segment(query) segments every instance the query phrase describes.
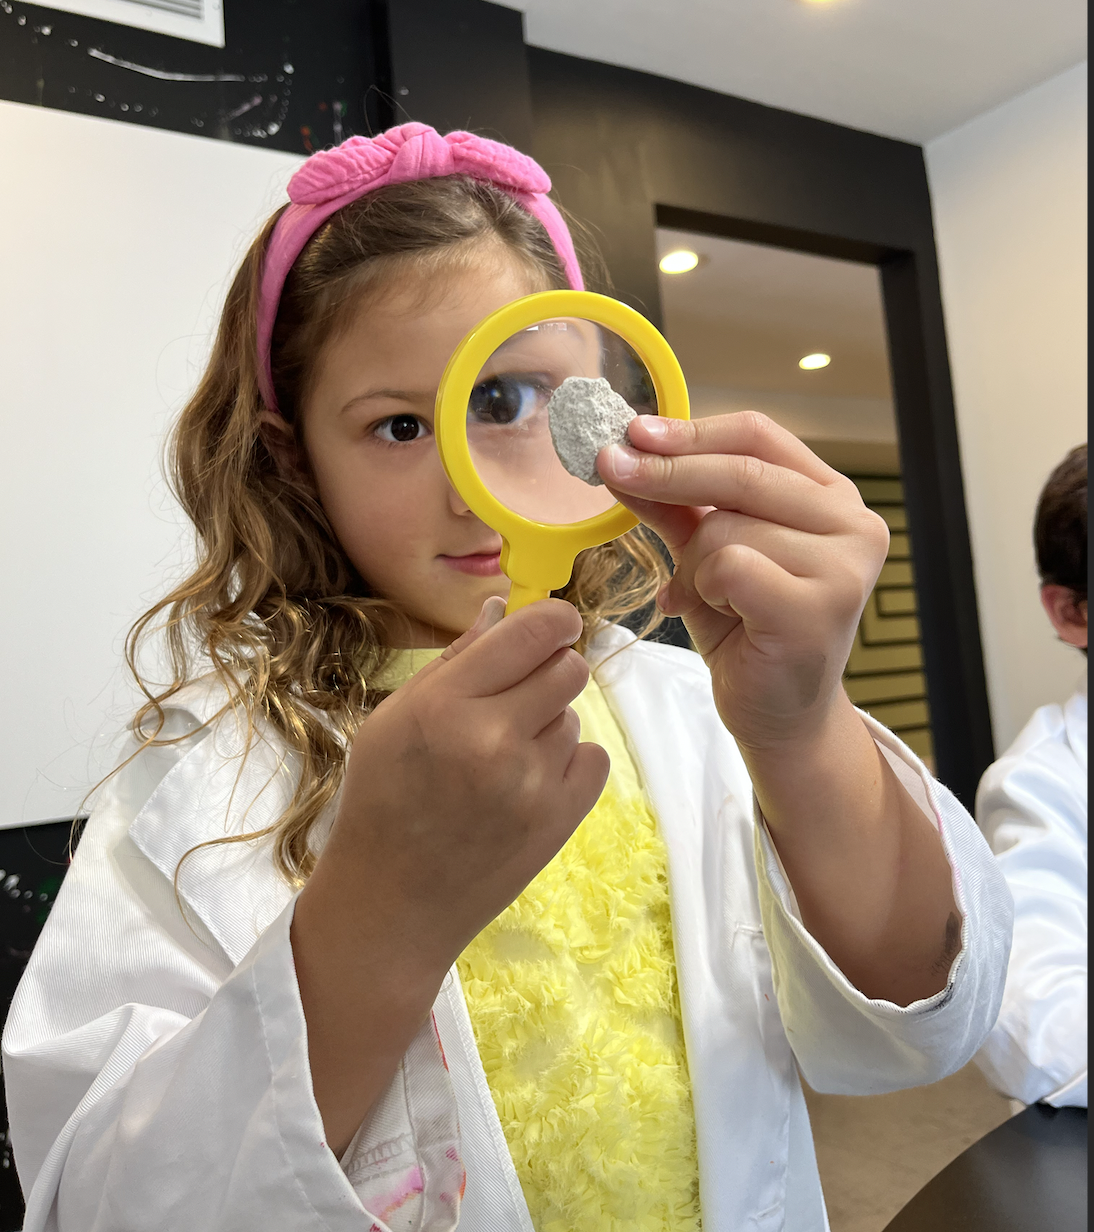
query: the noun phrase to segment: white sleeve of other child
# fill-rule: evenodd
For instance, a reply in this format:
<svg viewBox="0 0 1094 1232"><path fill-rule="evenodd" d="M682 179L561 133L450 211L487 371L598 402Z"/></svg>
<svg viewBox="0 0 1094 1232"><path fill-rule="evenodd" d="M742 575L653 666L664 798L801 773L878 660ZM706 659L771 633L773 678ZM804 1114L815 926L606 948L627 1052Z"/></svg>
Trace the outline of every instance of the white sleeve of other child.
<svg viewBox="0 0 1094 1232"><path fill-rule="evenodd" d="M1087 1106L1088 1031L1087 982L1087 805L1085 747L1076 752L1069 742L1060 706L1039 710L1011 750L985 773L977 798L977 816L1011 890L1015 904L1014 937L1002 1007L995 1027L976 1060L991 1083L1003 1093L1026 1104L1043 1101L1056 1106ZM1081 746L1085 746L1085 697L1081 697L1083 723ZM1081 704L1077 696L1067 707L1071 712Z"/></svg>
<svg viewBox="0 0 1094 1232"><path fill-rule="evenodd" d="M239 759L212 754L212 734L170 748L144 751L103 789L18 991L4 1034L4 1069L15 1160L28 1201L25 1232L251 1232L254 1228L307 1228L329 1232L415 1228L447 1232L456 1226L461 1181L455 1103L432 1022L427 1022L342 1165L326 1144L311 1084L305 1022L288 937L295 900L265 854L251 845L224 845L192 859L192 872L179 879L187 911L181 915L169 872L204 824L207 832L210 800L255 800ZM260 828L284 802L240 807L250 829ZM159 811L159 825L142 836L136 821Z"/></svg>
<svg viewBox="0 0 1094 1232"><path fill-rule="evenodd" d="M938 1081L970 1061L993 1024L1001 999L1011 932L1012 906L1007 887L972 817L893 734L863 713L862 717L895 772L937 829L952 872L955 898L961 917L961 947L949 970L946 986L933 996L904 1006L867 997L852 985L802 923L795 899L762 818L757 825L756 853L765 936L771 953L775 987L784 1028L806 1081L818 1092L837 1094L877 1094Z"/></svg>

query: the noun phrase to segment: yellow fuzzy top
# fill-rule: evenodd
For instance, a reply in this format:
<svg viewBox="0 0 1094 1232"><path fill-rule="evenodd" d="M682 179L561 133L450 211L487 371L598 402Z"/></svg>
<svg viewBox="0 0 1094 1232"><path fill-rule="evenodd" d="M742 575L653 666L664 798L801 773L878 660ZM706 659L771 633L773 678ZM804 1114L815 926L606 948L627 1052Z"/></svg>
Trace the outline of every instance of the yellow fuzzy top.
<svg viewBox="0 0 1094 1232"><path fill-rule="evenodd" d="M681 1025L672 940L665 849L626 740L599 687L592 681L573 705L581 720L582 739L599 742L609 752L613 768L603 795L566 846L514 902L473 941L457 965L488 1083L537 1232L565 1232L595 1228L599 1232L694 1232L700 1228L695 1124ZM416 651L399 664L404 679L440 652Z"/></svg>

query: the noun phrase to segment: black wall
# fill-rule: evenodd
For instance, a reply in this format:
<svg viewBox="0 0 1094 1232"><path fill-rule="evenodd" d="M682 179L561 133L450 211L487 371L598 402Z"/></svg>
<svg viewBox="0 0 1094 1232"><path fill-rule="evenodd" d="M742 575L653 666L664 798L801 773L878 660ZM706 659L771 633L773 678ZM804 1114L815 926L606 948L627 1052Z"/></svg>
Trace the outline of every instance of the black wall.
<svg viewBox="0 0 1094 1232"><path fill-rule="evenodd" d="M443 132L467 128L530 152L534 145L534 133L528 65L524 44L522 15L518 11L480 0L390 0L383 6L389 42L392 96L397 113L397 120L423 120Z"/></svg>
<svg viewBox="0 0 1094 1232"><path fill-rule="evenodd" d="M390 106L376 85L384 77L385 44L376 32L376 10L360 0L226 0L224 49L11 0L0 7L0 97L208 137L304 153L389 122Z"/></svg>
<svg viewBox="0 0 1094 1232"><path fill-rule="evenodd" d="M0 830L0 1024L5 1022L19 981L58 892L77 841L80 828L67 820L34 826ZM22 1225L23 1203L9 1135L3 1081L0 1075L0 1232L13 1232ZM101 943L101 938L89 939L89 945Z"/></svg>
<svg viewBox="0 0 1094 1232"><path fill-rule="evenodd" d="M442 131L470 127L528 149L534 139L521 13L479 0L227 0L224 6L225 46L220 48L12 0L0 3L0 98L236 142L306 154L354 134L372 134L403 120L427 117Z"/></svg>
<svg viewBox="0 0 1094 1232"><path fill-rule="evenodd" d="M225 5L227 47L219 50L12 1L0 6L0 97L303 153L355 132L372 132L405 119L423 120L443 129L465 126L529 149L552 175L559 200L593 230L619 297L661 323L654 236L657 223L877 264L881 268L938 774L968 805L993 751L926 173L921 148L653 76L524 46L520 13L480 0L235 0ZM102 61L92 50L154 70L219 80L167 81Z"/></svg>
<svg viewBox="0 0 1094 1232"><path fill-rule="evenodd" d="M661 323L654 233L658 224L877 264L881 269L908 515L912 541L938 775L971 808L980 774L994 757L927 178L922 148L634 71L528 47L535 131L534 154L550 173L560 200L593 229L615 283L615 294Z"/></svg>

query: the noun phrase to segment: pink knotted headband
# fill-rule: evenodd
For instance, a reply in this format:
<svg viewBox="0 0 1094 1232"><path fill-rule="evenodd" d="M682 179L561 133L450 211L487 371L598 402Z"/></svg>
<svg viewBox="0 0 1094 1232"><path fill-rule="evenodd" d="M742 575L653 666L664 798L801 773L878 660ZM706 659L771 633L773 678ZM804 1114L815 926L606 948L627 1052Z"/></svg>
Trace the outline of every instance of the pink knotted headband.
<svg viewBox="0 0 1094 1232"><path fill-rule="evenodd" d="M290 204L278 220L267 247L259 296L257 335L260 391L267 408L278 410L271 377L270 354L273 329L286 276L309 239L334 212L369 192L389 184L460 174L493 184L508 193L544 226L561 262L571 288L581 290L584 284L569 231L559 211L547 195L551 187L550 179L534 160L511 147L461 130L442 135L423 123L407 123L372 138L353 136L337 147L314 154L296 172L287 184Z"/></svg>

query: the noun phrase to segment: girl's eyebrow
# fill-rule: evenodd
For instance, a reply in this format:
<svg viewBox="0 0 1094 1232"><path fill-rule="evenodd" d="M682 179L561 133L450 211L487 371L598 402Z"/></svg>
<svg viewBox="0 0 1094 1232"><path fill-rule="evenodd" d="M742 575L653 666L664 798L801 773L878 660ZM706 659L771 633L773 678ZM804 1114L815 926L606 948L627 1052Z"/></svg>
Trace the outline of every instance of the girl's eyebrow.
<svg viewBox="0 0 1094 1232"><path fill-rule="evenodd" d="M435 399L436 395L435 391L413 391L384 388L379 388L366 391L353 397L345 403L339 412L340 415L353 409L360 404L380 400L392 400L413 403L427 402L431 404Z"/></svg>

